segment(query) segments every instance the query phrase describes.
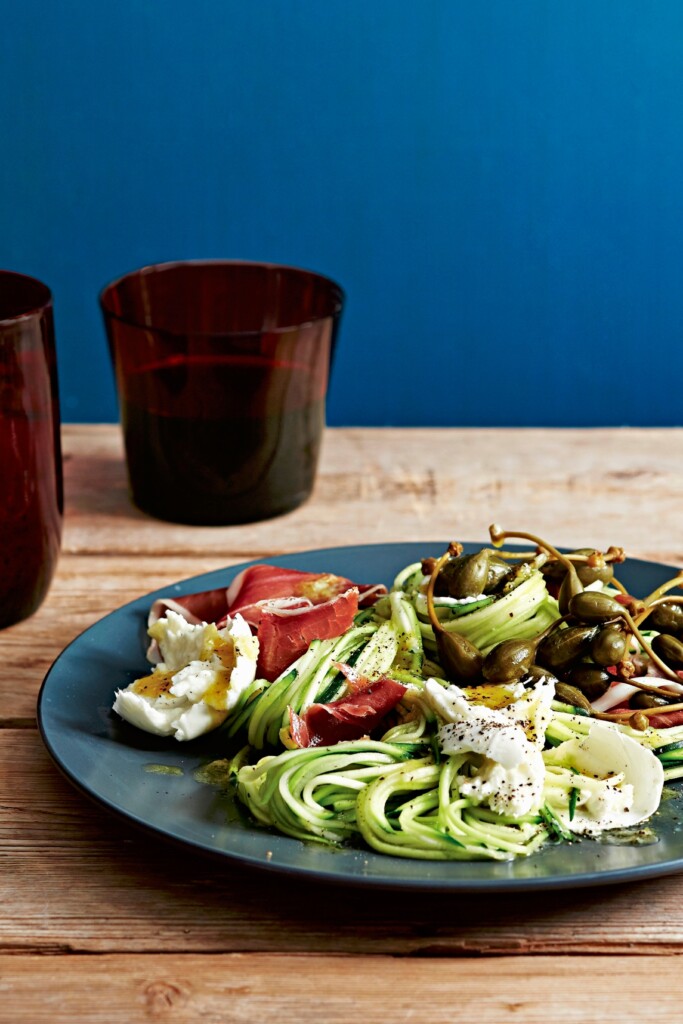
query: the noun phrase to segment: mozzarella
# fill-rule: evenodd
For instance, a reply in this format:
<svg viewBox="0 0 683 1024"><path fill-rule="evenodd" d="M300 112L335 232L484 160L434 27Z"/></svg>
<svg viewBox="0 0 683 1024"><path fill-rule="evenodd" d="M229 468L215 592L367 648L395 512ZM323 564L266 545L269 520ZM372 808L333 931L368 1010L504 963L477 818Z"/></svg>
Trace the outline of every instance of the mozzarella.
<svg viewBox="0 0 683 1024"><path fill-rule="evenodd" d="M180 706L173 702L164 707L160 699L154 702L133 692L128 688L117 692L112 709L131 724L147 732L162 736L174 735L177 740L190 740L217 727L226 719L226 713L214 710L203 702L194 705L184 701Z"/></svg>
<svg viewBox="0 0 683 1024"><path fill-rule="evenodd" d="M548 798L555 812L569 831L583 835L596 835L608 829L630 827L648 819L659 807L664 780L664 771L661 762L649 749L607 723L593 721L586 736L574 738L545 753L544 758L550 769ZM552 781L558 788L565 791L571 787L579 790L572 819L564 800L553 801Z"/></svg>
<svg viewBox="0 0 683 1024"><path fill-rule="evenodd" d="M163 665L170 670L176 670L187 665L192 661L200 659L207 625L206 623L194 624L190 623L181 615L169 609L165 616L159 619L149 628L148 633L151 638L157 641L161 655Z"/></svg>
<svg viewBox="0 0 683 1024"><path fill-rule="evenodd" d="M509 703L505 707L495 708L471 702L459 687L452 685L445 689L434 680L428 680L425 686L426 697L431 707L444 722L437 732L442 751L446 754L471 753L481 755L482 760L475 774L459 776L460 793L478 803L485 803L495 811L517 817L536 811L542 804L545 768L541 751L544 742L545 730L551 715L550 705L554 692L554 685L551 680L543 679L527 691L520 683L509 687Z"/></svg>
<svg viewBox="0 0 683 1024"><path fill-rule="evenodd" d="M508 768L489 758L485 758L475 777L459 776L459 785L461 796L470 798L476 803L486 803L490 808L498 813L515 817L520 817L537 811L542 801L545 776L545 768L541 752L529 744L518 764Z"/></svg>
<svg viewBox="0 0 683 1024"><path fill-rule="evenodd" d="M550 679L542 679L527 691L519 684L509 687L509 704L494 708L475 703L477 690L465 691L454 685L445 688L432 679L425 684L425 699L443 721L437 733L444 754L472 753L481 756L474 773L457 777L462 796L487 805L494 811L516 817L535 812L546 801L568 831L578 835L596 836L609 829L631 827L649 818L659 807L664 779L664 769L658 758L647 748L608 723L592 721L587 735L573 738L543 753L545 731L552 716L551 706L555 686ZM572 788L578 791L571 820L568 798Z"/></svg>
<svg viewBox="0 0 683 1024"><path fill-rule="evenodd" d="M219 726L235 706L241 693L255 678L258 653L258 641L243 618L238 614L220 631L214 624L190 624L174 611L169 611L165 617L157 621L149 630L151 636L157 641L163 660L150 675L137 680L125 689L116 692L113 708L122 718L142 730L162 736L174 735L180 741L190 740Z"/></svg>

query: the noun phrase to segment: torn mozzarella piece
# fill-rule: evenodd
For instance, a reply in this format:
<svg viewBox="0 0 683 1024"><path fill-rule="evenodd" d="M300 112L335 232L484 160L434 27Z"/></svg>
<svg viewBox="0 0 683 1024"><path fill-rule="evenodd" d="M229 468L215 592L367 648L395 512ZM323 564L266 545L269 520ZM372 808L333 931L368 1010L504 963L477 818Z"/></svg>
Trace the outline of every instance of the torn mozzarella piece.
<svg viewBox="0 0 683 1024"><path fill-rule="evenodd" d="M550 714L550 705L554 692L552 680L543 679L527 691L520 683L510 687L510 700L506 707L494 708L471 702L459 687L452 685L445 689L432 679L425 684L426 697L431 707L445 721L437 733L444 754L471 753L481 755L482 760L474 775L459 777L460 793L478 803L485 803L496 812L518 817L536 811L542 804L545 768L541 751Z"/></svg>
<svg viewBox="0 0 683 1024"><path fill-rule="evenodd" d="M461 795L471 799L476 803L484 803L497 813L514 817L520 817L537 811L542 802L545 774L545 767L541 752L529 744L518 764L508 768L486 757L476 775L470 778L465 776L459 777L459 787Z"/></svg>
<svg viewBox="0 0 683 1024"><path fill-rule="evenodd" d="M140 729L163 736L174 735L177 740L190 740L215 728L223 722L243 691L255 678L259 642L239 613L220 630L213 624L191 624L172 611L164 618L157 621L150 629L150 634L157 640L164 659L151 674L135 681L124 690L117 691L113 708L124 719Z"/></svg>
<svg viewBox="0 0 683 1024"><path fill-rule="evenodd" d="M607 723L593 721L586 736L573 738L546 752L544 758L547 765L553 767L564 790L569 786L578 790L573 818L564 804L552 802L552 790L548 794L554 810L568 831L582 835L596 835L609 829L630 827L648 819L657 809L660 803L664 779L664 771L661 762L649 749ZM552 785L552 772L548 781Z"/></svg>
<svg viewBox="0 0 683 1024"><path fill-rule="evenodd" d="M207 627L206 623L193 624L187 621L183 616L169 609L165 616L157 620L148 630L148 635L157 642L161 656L161 667L175 671L201 658Z"/></svg>

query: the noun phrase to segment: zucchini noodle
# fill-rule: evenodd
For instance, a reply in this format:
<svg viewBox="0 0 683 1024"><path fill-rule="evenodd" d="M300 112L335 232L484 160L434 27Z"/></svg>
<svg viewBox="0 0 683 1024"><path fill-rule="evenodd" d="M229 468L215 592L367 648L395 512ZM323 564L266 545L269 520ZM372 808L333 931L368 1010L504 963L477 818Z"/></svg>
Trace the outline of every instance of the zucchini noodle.
<svg viewBox="0 0 683 1024"><path fill-rule="evenodd" d="M559 616L557 603L547 592L542 574L531 569L528 578L521 580L513 590L496 600L467 614L443 619L444 628L448 631L459 633L486 653L496 644L506 639L513 638L527 639L537 635ZM430 653L436 651L433 627L429 624L424 595L420 594L414 601L422 635Z"/></svg>
<svg viewBox="0 0 683 1024"><path fill-rule="evenodd" d="M463 760L458 758L449 758L437 766L430 757L410 762L368 784L358 795L356 802L359 828L367 844L380 852L397 856L433 860L462 860L485 859L504 860L533 853L547 839L547 831L539 819L520 820L512 824L458 796L457 772Z"/></svg>
<svg viewBox="0 0 683 1024"><path fill-rule="evenodd" d="M359 740L330 747L306 748L288 751L277 756L263 758L254 765L246 765L238 770L236 776L237 795L260 824L273 826L292 837L326 843L335 843L358 831L356 820L358 795L374 780L391 774L415 753L415 744L390 744L368 740Z"/></svg>

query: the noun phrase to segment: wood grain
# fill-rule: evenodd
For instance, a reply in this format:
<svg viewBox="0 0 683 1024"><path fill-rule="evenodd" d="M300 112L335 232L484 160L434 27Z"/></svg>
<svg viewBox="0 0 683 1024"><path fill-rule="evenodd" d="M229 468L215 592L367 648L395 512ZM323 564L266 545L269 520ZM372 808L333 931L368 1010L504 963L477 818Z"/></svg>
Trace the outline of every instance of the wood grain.
<svg viewBox="0 0 683 1024"><path fill-rule="evenodd" d="M132 508L128 497L119 428L103 426L65 427L67 519L63 549L69 553L148 554L215 554L217 559L251 557L349 543L452 538L463 540L484 539L489 522L496 520L550 535L558 544L623 544L634 556L665 557L683 563L683 529L679 513L683 496L683 430L399 429L327 430L316 487L312 499L298 510L272 521L231 527L185 527L157 522Z"/></svg>
<svg viewBox="0 0 683 1024"><path fill-rule="evenodd" d="M347 1024L350 1019L371 1023L385 1021L445 1024L461 1021L496 1024L515 1019L530 1024L598 1024L618 1020L624 1024L672 1024L680 1019L679 958L664 961L646 957L512 958L424 961L382 957L278 956L250 954L186 956L134 956L70 957L66 964L61 960L22 956L6 961L0 989L7 1024L82 1024L144 1024L157 1020L173 1024L279 1024L289 1020L305 1024Z"/></svg>

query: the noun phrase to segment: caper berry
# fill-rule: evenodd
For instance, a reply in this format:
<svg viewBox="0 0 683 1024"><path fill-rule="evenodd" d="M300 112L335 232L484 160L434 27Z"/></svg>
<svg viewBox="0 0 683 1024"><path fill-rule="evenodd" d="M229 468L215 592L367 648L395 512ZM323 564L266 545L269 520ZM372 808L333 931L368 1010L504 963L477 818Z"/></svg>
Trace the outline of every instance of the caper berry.
<svg viewBox="0 0 683 1024"><path fill-rule="evenodd" d="M572 668L568 677L570 684L581 691L590 700L596 700L606 692L612 682L612 678L609 674L598 667L590 664L579 664Z"/></svg>
<svg viewBox="0 0 683 1024"><path fill-rule="evenodd" d="M626 636L618 628L610 626L600 630L591 642L590 653L593 660L597 665L605 667L618 664L624 657L627 651L628 643Z"/></svg>
<svg viewBox="0 0 683 1024"><path fill-rule="evenodd" d="M556 673L565 669L588 651L591 642L596 633L595 627L583 625L556 629L543 639L539 645L536 660Z"/></svg>
<svg viewBox="0 0 683 1024"><path fill-rule="evenodd" d="M486 587L489 573L489 556L487 551L483 549L478 552L468 555L462 555L448 560L441 569L438 579L439 585L439 593L447 592L448 596L459 599L481 595Z"/></svg>
<svg viewBox="0 0 683 1024"><path fill-rule="evenodd" d="M675 637L665 633L660 633L651 640L651 645L653 652L672 669L677 670L683 668L683 643Z"/></svg>
<svg viewBox="0 0 683 1024"><path fill-rule="evenodd" d="M476 646L464 637L457 633L444 630L437 630L435 635L439 656L439 660L448 678L457 681L472 681L481 675L483 656Z"/></svg>
<svg viewBox="0 0 683 1024"><path fill-rule="evenodd" d="M593 566L586 563L577 564L577 573L582 584L586 587L592 583L598 581L602 583L609 583L612 579L614 575L613 565L606 562L600 565Z"/></svg>
<svg viewBox="0 0 683 1024"><path fill-rule="evenodd" d="M641 709L646 708L661 707L666 706L668 702L664 698L641 691L632 696L630 703L633 707Z"/></svg>
<svg viewBox="0 0 683 1024"><path fill-rule="evenodd" d="M590 713L592 710L590 703L582 692L572 686L565 683L558 683L555 688L555 694L557 699L561 702L571 706L580 708Z"/></svg>
<svg viewBox="0 0 683 1024"><path fill-rule="evenodd" d="M558 605L561 615L566 615L569 610L571 602L574 598L583 594L583 586L573 566L566 574L562 582L558 596Z"/></svg>
<svg viewBox="0 0 683 1024"><path fill-rule="evenodd" d="M584 591L571 597L568 606L569 613L581 622L589 624L599 624L618 617L624 615L624 607L612 597L603 593L590 591Z"/></svg>
<svg viewBox="0 0 683 1024"><path fill-rule="evenodd" d="M629 718L628 723L632 728L638 731L646 731L649 727L649 721L647 716L641 711L635 713Z"/></svg>
<svg viewBox="0 0 683 1024"><path fill-rule="evenodd" d="M609 582L613 577L613 567L611 563L604 560L598 553L597 564L593 565L581 560L577 560L575 556L588 557L597 553L592 547L574 550L565 557L574 565L578 576L582 584L586 586L597 580L604 583ZM557 559L552 559L542 567L542 571L547 578L555 581L559 584L567 572L566 565Z"/></svg>
<svg viewBox="0 0 683 1024"><path fill-rule="evenodd" d="M661 632L679 636L683 633L683 605L670 603L666 603L655 607L646 620L648 629L655 629Z"/></svg>
<svg viewBox="0 0 683 1024"><path fill-rule="evenodd" d="M518 639L510 639L501 642L492 648L484 660L482 669L482 673L485 679L490 682L508 683L517 681L527 674L533 662L536 651L536 642Z"/></svg>
<svg viewBox="0 0 683 1024"><path fill-rule="evenodd" d="M501 588L514 575L514 569L505 560L494 554L489 553L488 570L484 593L489 594L493 593Z"/></svg>
<svg viewBox="0 0 683 1024"><path fill-rule="evenodd" d="M558 680L554 674L549 670L538 664L530 665L527 675L527 679L530 683L534 683L542 681L549 681L557 685Z"/></svg>

